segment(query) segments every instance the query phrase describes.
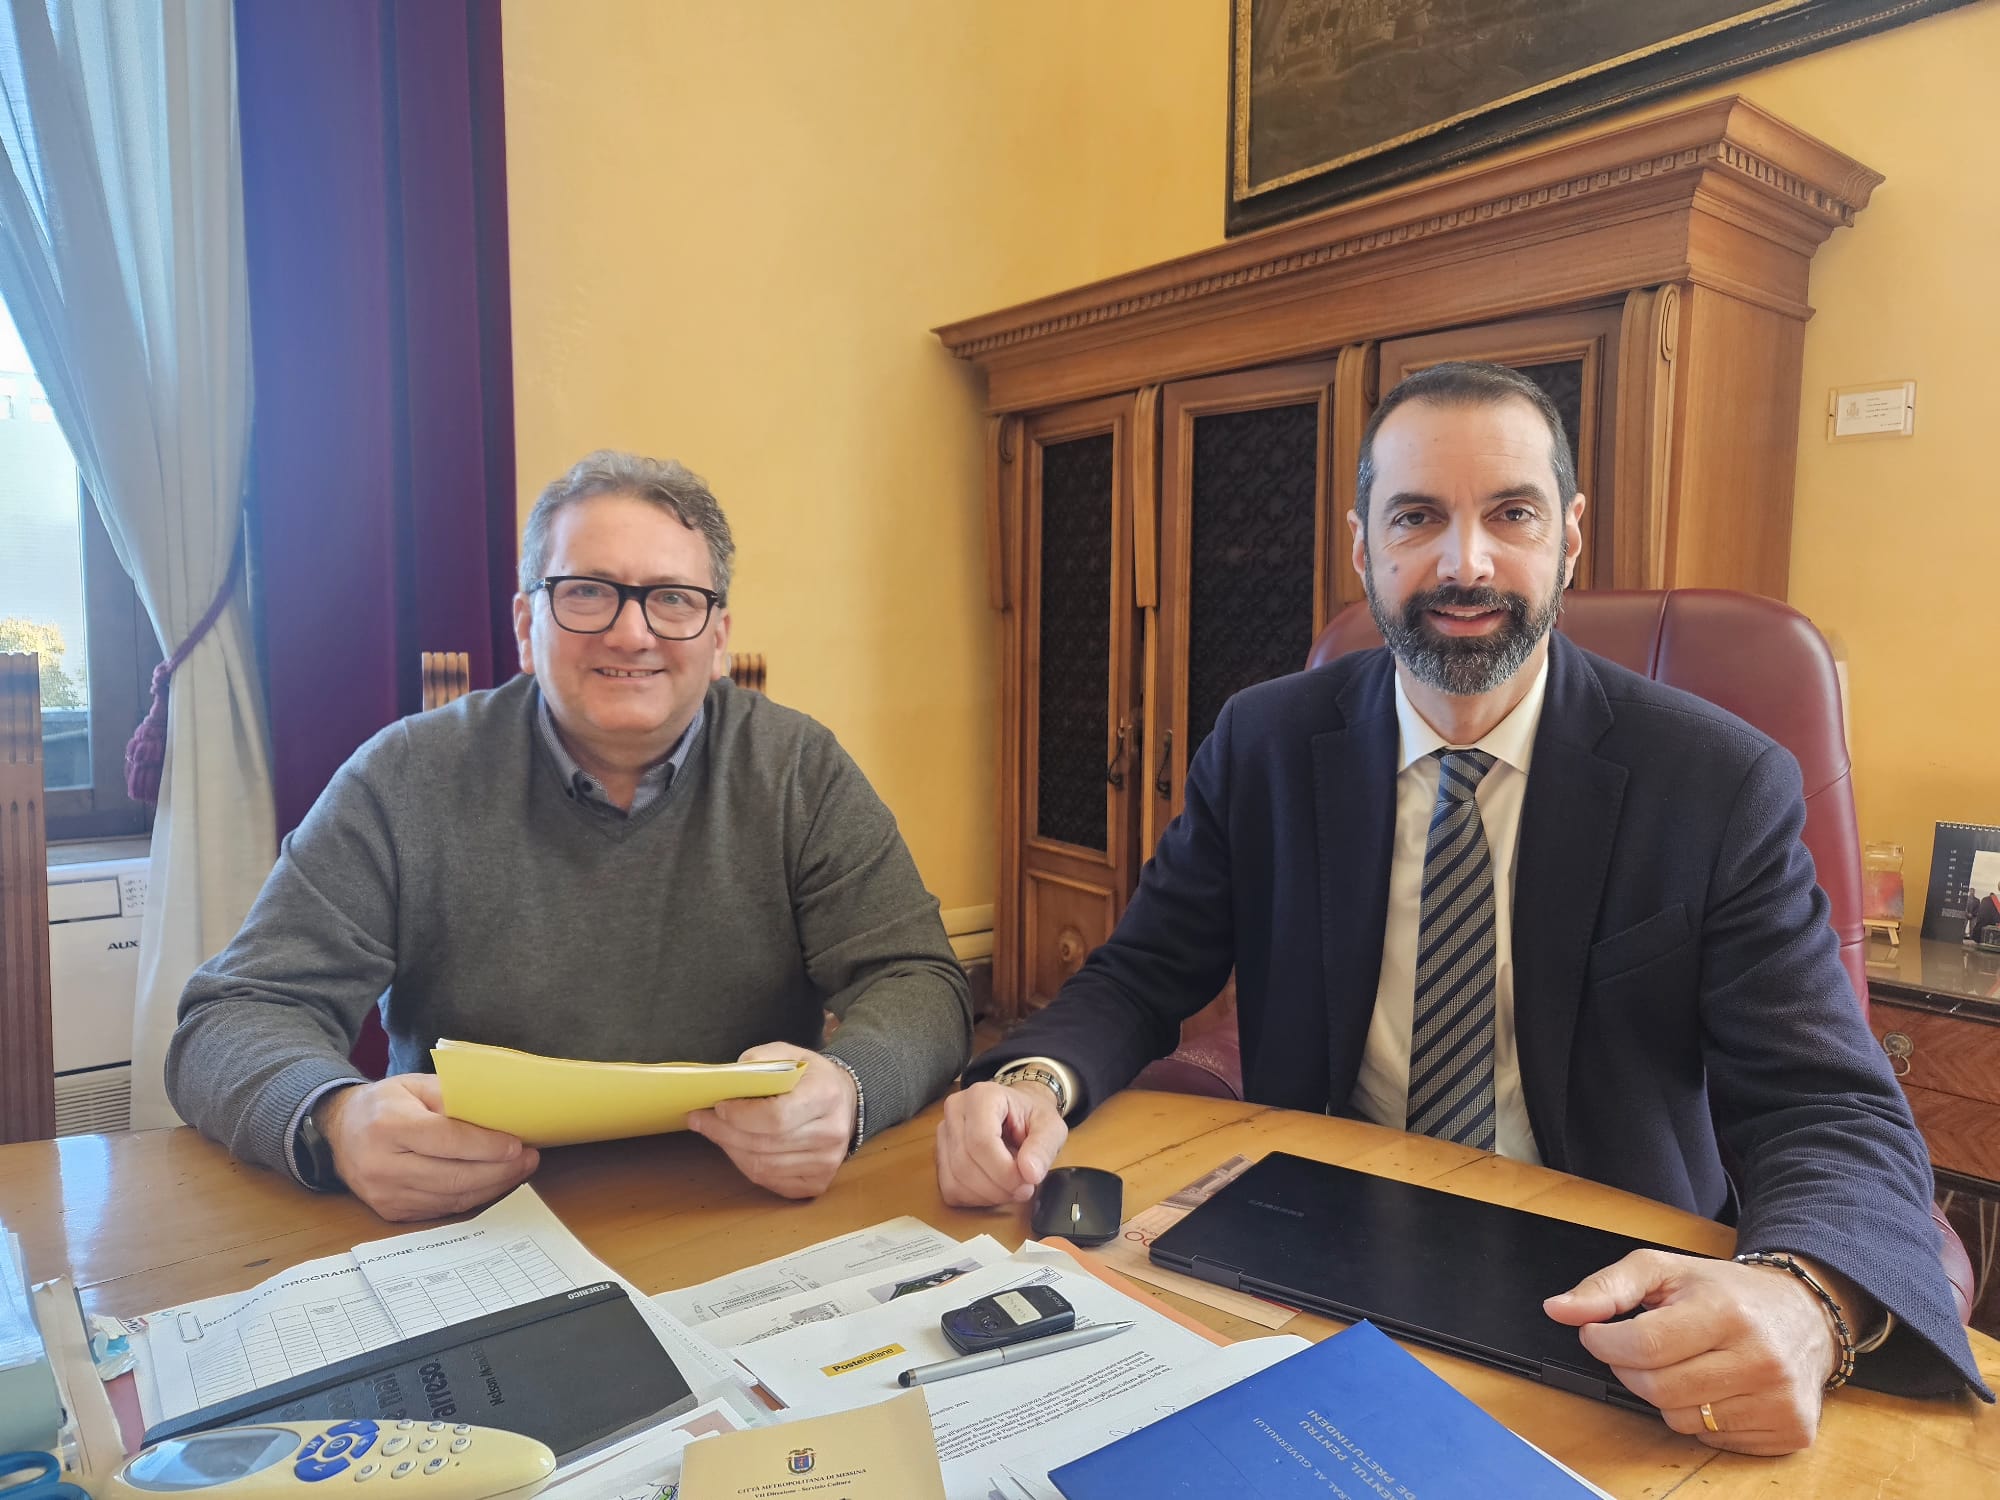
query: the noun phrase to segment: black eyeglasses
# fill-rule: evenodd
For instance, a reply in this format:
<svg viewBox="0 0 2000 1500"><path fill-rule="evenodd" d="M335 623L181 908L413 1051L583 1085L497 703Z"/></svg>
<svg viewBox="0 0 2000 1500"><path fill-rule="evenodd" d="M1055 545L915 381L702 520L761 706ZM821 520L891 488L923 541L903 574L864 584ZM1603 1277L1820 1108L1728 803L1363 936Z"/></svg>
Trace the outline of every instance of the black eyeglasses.
<svg viewBox="0 0 2000 1500"><path fill-rule="evenodd" d="M588 576L549 576L538 581L528 592L547 591L554 620L560 627L573 633L602 634L611 630L627 601L638 601L647 627L658 639L689 640L701 635L722 596L711 590L691 585L634 585Z"/></svg>

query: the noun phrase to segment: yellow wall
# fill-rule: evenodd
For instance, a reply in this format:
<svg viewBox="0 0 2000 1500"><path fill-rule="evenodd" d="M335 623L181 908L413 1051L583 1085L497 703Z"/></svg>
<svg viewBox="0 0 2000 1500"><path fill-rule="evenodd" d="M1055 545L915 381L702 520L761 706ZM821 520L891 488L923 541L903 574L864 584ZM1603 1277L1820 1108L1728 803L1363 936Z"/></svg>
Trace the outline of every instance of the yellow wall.
<svg viewBox="0 0 2000 1500"><path fill-rule="evenodd" d="M984 599L980 397L972 371L945 355L927 329L955 318L1198 248L1219 236L1226 91L1223 0L1148 4L1140 49L1130 8L1065 1L661 4L654 0L511 0L503 7L518 454L524 507L546 480L591 447L618 446L678 457L708 478L730 515L740 546L734 644L769 656L773 696L830 725L898 816L928 885L947 908L991 902L994 876L995 620Z"/></svg>
<svg viewBox="0 0 2000 1500"><path fill-rule="evenodd" d="M1852 229L1838 231L1813 260L1810 299L1818 310L1806 333L1790 599L1845 649L1850 681L1850 729L1862 837L1903 843L1909 914L1921 918L1935 820L2000 823L2000 679L1972 664L1996 642L2000 524L1993 401L2000 397L2000 212L1989 151L2000 124L1993 66L2000 61L2000 2L1976 5L1811 56L1741 81L1736 90L1886 175ZM1916 380L1916 431L1911 438L1828 444L1824 401L1834 386Z"/></svg>
<svg viewBox="0 0 2000 1500"><path fill-rule="evenodd" d="M1008 3L658 4L651 0L507 0L504 10L519 459L524 505L541 482L590 446L617 445L680 457L712 480L742 545L736 644L771 656L774 694L832 725L900 818L925 877L947 908L990 901L993 878L994 626L983 597L979 394L967 371L939 352L928 327L1213 244L1222 237L1227 0L1153 0L1144 7L1037 0ZM1816 257L1806 346L1792 596L1849 655L1863 837L1902 840L1913 909L1921 903L1933 819L2000 821L2000 693L1966 666L1976 629L1990 636L2000 516L1977 403L2000 390L1983 362L2000 331L2000 295L1991 271L2000 217L1982 162L2000 116L1988 73L2000 50L2000 0L1975 5L1728 84L1887 175L1871 206ZM1917 437L1828 447L1820 418L1826 387L1880 379L1919 381Z"/></svg>

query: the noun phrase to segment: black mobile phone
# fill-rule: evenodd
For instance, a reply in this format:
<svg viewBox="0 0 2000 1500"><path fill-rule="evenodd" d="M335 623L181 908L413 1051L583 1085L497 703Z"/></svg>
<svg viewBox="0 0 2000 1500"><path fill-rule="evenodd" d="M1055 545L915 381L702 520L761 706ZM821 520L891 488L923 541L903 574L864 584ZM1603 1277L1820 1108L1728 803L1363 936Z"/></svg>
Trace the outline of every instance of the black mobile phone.
<svg viewBox="0 0 2000 1500"><path fill-rule="evenodd" d="M940 1318L941 1329L949 1342L962 1354L972 1354L1065 1331L1075 1326L1075 1309L1059 1292L1044 1285L1030 1285L982 1297L967 1305L947 1311Z"/></svg>

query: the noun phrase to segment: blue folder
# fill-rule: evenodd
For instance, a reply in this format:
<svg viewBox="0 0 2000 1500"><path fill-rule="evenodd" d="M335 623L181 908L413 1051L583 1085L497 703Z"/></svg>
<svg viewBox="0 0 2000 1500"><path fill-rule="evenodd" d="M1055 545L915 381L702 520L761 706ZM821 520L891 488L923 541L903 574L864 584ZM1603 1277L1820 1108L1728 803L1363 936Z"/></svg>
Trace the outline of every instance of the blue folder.
<svg viewBox="0 0 2000 1500"><path fill-rule="evenodd" d="M1271 1500L1370 1500L1414 1494L1420 1500L1488 1500L1497 1495L1527 1500L1576 1500L1594 1492L1478 1408L1371 1324L1364 1321L1214 1395L1049 1473L1067 1500L1129 1500L1133 1497L1267 1497Z"/></svg>

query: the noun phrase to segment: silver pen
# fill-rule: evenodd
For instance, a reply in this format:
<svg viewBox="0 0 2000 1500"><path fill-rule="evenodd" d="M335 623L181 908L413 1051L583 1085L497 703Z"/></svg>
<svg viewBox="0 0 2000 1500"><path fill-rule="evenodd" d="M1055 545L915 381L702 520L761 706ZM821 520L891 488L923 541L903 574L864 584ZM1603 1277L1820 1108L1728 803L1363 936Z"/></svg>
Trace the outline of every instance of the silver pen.
<svg viewBox="0 0 2000 1500"><path fill-rule="evenodd" d="M906 1370L899 1375L898 1383L906 1388L1083 1346L1124 1332L1136 1326L1131 1320L1111 1323L1096 1324Z"/></svg>

